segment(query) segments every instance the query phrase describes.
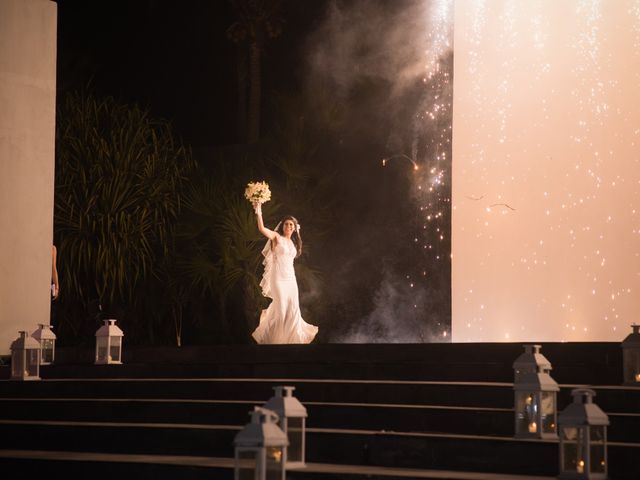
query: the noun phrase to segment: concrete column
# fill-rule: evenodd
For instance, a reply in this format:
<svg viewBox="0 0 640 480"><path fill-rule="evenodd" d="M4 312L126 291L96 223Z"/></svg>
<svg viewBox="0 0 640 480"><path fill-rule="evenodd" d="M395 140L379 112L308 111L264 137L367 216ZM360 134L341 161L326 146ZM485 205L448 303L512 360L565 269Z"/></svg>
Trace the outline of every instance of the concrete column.
<svg viewBox="0 0 640 480"><path fill-rule="evenodd" d="M26 330L30 333L41 323L49 321L50 301L51 251L53 228L56 68L57 4L47 0L0 0L0 355L8 354L11 341L18 336L18 330Z"/></svg>

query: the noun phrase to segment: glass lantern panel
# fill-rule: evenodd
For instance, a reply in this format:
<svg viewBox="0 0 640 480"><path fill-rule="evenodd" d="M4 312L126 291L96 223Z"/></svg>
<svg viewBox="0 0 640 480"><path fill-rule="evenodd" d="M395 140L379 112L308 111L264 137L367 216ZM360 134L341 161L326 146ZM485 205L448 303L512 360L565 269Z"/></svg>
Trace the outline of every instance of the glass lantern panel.
<svg viewBox="0 0 640 480"><path fill-rule="evenodd" d="M584 473L584 460L583 441L584 433L582 428L572 427L564 427L561 429L562 441L562 457L563 461L561 467L562 471L565 472Z"/></svg>
<svg viewBox="0 0 640 480"><path fill-rule="evenodd" d="M38 376L39 370L39 349L30 349L32 348L26 350L26 356L27 360L26 365L26 375L31 376Z"/></svg>
<svg viewBox="0 0 640 480"><path fill-rule="evenodd" d="M538 411L538 399L536 394L532 392L516 392L516 433L537 433L539 427L536 419Z"/></svg>
<svg viewBox="0 0 640 480"><path fill-rule="evenodd" d="M266 480L281 480L283 477L284 466L283 463L283 447L268 447L266 450Z"/></svg>
<svg viewBox="0 0 640 480"><path fill-rule="evenodd" d="M623 350L624 381L628 383L640 383L640 351L635 349L630 349L628 348Z"/></svg>
<svg viewBox="0 0 640 480"><path fill-rule="evenodd" d="M236 455L236 468L238 473L237 480L259 480L256 457L258 453L256 450L239 450Z"/></svg>
<svg viewBox="0 0 640 480"><path fill-rule="evenodd" d="M288 433L289 445L287 448L287 462L304 462L303 453L303 443L304 439L303 432L303 423L304 419L299 417L288 417Z"/></svg>
<svg viewBox="0 0 640 480"><path fill-rule="evenodd" d="M591 426L590 429L591 444L590 459L591 463L590 468L593 473L605 473L605 433L604 426Z"/></svg>
<svg viewBox="0 0 640 480"><path fill-rule="evenodd" d="M12 377L22 377L26 373L25 370L23 350L19 350L13 351L11 365L12 363Z"/></svg>
<svg viewBox="0 0 640 480"><path fill-rule="evenodd" d="M97 350L96 361L100 363L106 363L108 358L108 337L97 337L96 342Z"/></svg>
<svg viewBox="0 0 640 480"><path fill-rule="evenodd" d="M45 339L41 341L42 355L42 363L53 363L54 345L54 341L51 339Z"/></svg>
<svg viewBox="0 0 640 480"><path fill-rule="evenodd" d="M541 392L541 427L543 433L554 433L556 428L555 422L556 414L556 396L555 392Z"/></svg>
<svg viewBox="0 0 640 480"><path fill-rule="evenodd" d="M111 343L110 348L109 361L120 362L121 349L122 337L111 337Z"/></svg>

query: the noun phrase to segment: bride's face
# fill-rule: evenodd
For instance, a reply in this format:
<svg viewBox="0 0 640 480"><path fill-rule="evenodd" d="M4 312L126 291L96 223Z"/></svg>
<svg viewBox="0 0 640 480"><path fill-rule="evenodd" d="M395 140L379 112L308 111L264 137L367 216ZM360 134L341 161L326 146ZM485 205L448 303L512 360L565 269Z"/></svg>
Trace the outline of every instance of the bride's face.
<svg viewBox="0 0 640 480"><path fill-rule="evenodd" d="M293 221L291 220L286 220L283 225L283 232L285 236L290 237L294 231L295 229L295 225Z"/></svg>

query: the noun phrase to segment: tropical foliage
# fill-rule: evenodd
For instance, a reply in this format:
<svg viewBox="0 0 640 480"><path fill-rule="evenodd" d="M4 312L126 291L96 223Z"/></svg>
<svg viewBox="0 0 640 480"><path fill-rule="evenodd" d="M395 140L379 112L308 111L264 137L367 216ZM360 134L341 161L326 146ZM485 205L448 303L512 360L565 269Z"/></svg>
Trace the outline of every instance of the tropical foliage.
<svg viewBox="0 0 640 480"><path fill-rule="evenodd" d="M181 206L181 192L194 165L189 149L176 142L168 122L151 118L147 112L135 106L123 105L111 98L101 99L85 92L68 94L60 105L57 118L55 216L55 237L58 248L63 293L57 319L60 332L74 338L81 337L84 328L93 329L95 317L99 312L116 314L134 335L142 329L136 313L141 292L151 279L164 276L174 249L173 238Z"/></svg>
<svg viewBox="0 0 640 480"><path fill-rule="evenodd" d="M297 98L279 97L273 108L272 128L259 148L242 146L201 151L193 154L175 139L168 123L153 118L142 109L80 92L64 98L58 116L55 229L62 289L56 323L63 343L90 342L101 317L108 314L117 317L130 343L158 344L209 343L247 343L267 302L260 291L263 238L258 232L253 210L243 195L248 180L267 180L275 196L265 207L266 222L273 227L283 213L294 213L304 223L305 255L295 264L307 321L321 316L322 274L315 266L322 262L322 244L332 222L331 165L317 161L324 138L339 122L340 115L331 102L326 102L312 121L301 114L307 107ZM295 212L284 211L282 205L295 206Z"/></svg>
<svg viewBox="0 0 640 480"><path fill-rule="evenodd" d="M322 245L331 223L335 195L330 191L332 169L330 165L318 161L323 141L328 133L338 128L340 116L334 103L326 101L313 120L305 120L303 114L309 107L297 96L279 96L270 110L276 113L270 120L271 128L260 148L237 147L199 152L199 168L184 197L184 208L177 238L177 261L178 282L189 292L185 302L185 314L195 325L199 336L190 340L211 343L243 343L251 341L249 334L257 325L260 309L266 307L268 301L262 297L259 285L262 273L262 257L260 253L265 241L258 231L253 211L243 194L248 181L266 179L275 197L264 206L266 223L273 228L282 214L293 213L302 221L309 220L303 230L305 254L295 263L306 320L313 322L321 317L322 275L316 266L322 263ZM285 210L284 205L296 211Z"/></svg>
<svg viewBox="0 0 640 480"><path fill-rule="evenodd" d="M179 280L190 292L188 303L191 318L198 319L199 324L214 323L212 342L248 342L250 319L257 317L261 301L259 283L262 238L257 230L252 211L242 196L242 184L219 172L216 177L203 177L194 181L185 197L186 210L178 240L180 247L177 258Z"/></svg>

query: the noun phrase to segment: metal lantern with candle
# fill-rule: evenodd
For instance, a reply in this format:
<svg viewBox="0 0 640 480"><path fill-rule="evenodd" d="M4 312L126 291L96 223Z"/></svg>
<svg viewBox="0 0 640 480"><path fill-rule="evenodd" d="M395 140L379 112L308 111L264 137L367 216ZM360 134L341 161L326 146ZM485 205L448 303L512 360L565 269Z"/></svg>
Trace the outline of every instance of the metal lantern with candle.
<svg viewBox="0 0 640 480"><path fill-rule="evenodd" d="M41 352L39 343L34 339L27 335L27 331L20 331L17 339L13 341L10 347L11 351L11 379L16 380L40 380L39 372Z"/></svg>
<svg viewBox="0 0 640 480"><path fill-rule="evenodd" d="M40 344L41 352L41 365L48 365L54 363L55 353L55 348L56 336L52 330L52 326L47 324L38 324L38 329L33 332L31 336Z"/></svg>
<svg viewBox="0 0 640 480"><path fill-rule="evenodd" d="M250 412L251 420L236 436L234 440L235 451L234 472L235 470L234 480L285 480L286 447L289 443L286 435L277 424L279 418L275 412L262 407L254 407L254 411Z"/></svg>
<svg viewBox="0 0 640 480"><path fill-rule="evenodd" d="M122 346L123 332L119 327L115 325L116 319L104 319L104 325L99 328L96 333L96 341L95 364L122 364Z"/></svg>
<svg viewBox="0 0 640 480"><path fill-rule="evenodd" d="M514 363L515 376L514 381L515 438L557 438L557 393L560 388L550 375L551 364L543 355L539 353L540 345L525 345L525 351Z"/></svg>
<svg viewBox="0 0 640 480"><path fill-rule="evenodd" d="M279 426L284 431L288 438L289 444L286 450L286 468L300 468L305 466L305 443L307 410L297 398L293 396L294 386L278 386L274 388L275 394L263 407L276 412L279 417Z"/></svg>
<svg viewBox="0 0 640 480"><path fill-rule="evenodd" d="M525 352L520 355L513 363L514 375L514 383L517 383L522 375L529 373L537 373L541 367L551 370L551 363L540 352L541 345L531 344L526 344L524 345Z"/></svg>
<svg viewBox="0 0 640 480"><path fill-rule="evenodd" d="M632 332L625 338L621 344L623 351L623 382L627 385L640 385L640 325L632 324Z"/></svg>
<svg viewBox="0 0 640 480"><path fill-rule="evenodd" d="M609 423L608 416L592 401L595 394L594 390L585 388L572 389L573 402L566 407L559 415L560 443L560 470L559 479L576 479L605 480L607 476L607 427Z"/></svg>

